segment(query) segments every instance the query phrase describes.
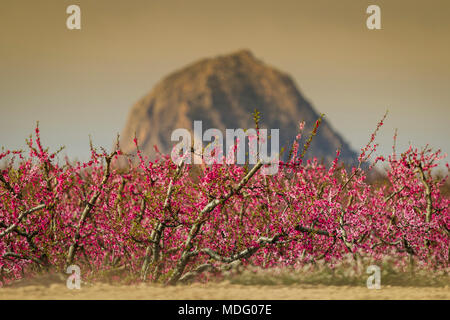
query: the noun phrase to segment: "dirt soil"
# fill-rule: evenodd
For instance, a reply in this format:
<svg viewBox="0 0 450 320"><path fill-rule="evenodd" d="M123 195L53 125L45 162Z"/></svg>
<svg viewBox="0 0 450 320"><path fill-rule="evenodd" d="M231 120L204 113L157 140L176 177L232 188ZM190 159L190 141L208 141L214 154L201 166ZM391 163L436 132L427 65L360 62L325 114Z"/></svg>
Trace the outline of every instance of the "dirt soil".
<svg viewBox="0 0 450 320"><path fill-rule="evenodd" d="M46 278L20 282L11 286L0 288L0 299L42 299L46 300L53 299L139 299L162 300L207 299L342 299L439 299L450 300L450 287L400 287L382 286L380 290L370 290L364 287L348 286L302 285L275 286L243 285L235 285L228 282L201 284L182 285L171 287L144 284L134 285L118 285L98 283L94 284L83 283L80 290L71 290L67 288L64 281Z"/></svg>

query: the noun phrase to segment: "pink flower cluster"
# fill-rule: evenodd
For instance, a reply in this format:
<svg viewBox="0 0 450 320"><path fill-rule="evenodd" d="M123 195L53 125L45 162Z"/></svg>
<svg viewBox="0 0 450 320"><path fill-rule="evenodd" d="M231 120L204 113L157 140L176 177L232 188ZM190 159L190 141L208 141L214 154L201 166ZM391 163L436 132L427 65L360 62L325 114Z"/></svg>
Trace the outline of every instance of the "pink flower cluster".
<svg viewBox="0 0 450 320"><path fill-rule="evenodd" d="M149 162L138 149L136 161L117 150L111 153L92 148L90 161L58 163L56 155L42 147L37 127L34 139L29 141L29 153L8 150L0 154L0 160L8 162L0 172L0 279L2 283L44 270L64 270L69 265L78 264L84 275L104 270L121 269L140 276L142 280L162 282L172 284L200 276L207 271L220 272L234 263L250 264L264 267L297 266L323 259L332 264L350 253L355 259L366 256L379 259L386 255L394 255L401 261L411 259L434 268L447 268L449 264L449 200L440 194L440 187L446 180L435 180L430 173L442 157L439 152L410 148L402 154L394 153L387 158L377 157L374 162L385 163L388 183L378 186L366 182L367 172L361 165L375 149L374 136L362 151L359 166L349 169L338 164L339 151L330 168L315 160L301 161L297 134L290 160L281 163L277 175L268 176L260 173L261 162L252 167L223 164L192 166L174 164L166 155ZM129 159L127 168L118 168L118 157Z"/></svg>

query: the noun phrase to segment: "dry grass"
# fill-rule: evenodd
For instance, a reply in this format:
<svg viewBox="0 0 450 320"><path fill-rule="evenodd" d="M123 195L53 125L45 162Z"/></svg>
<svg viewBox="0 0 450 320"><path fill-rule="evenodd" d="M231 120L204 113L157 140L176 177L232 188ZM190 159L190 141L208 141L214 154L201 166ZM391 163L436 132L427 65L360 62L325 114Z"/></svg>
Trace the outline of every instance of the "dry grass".
<svg viewBox="0 0 450 320"><path fill-rule="evenodd" d="M369 276L366 272L367 267L347 267L349 268L338 267L333 269L326 266L316 266L313 268L309 266L303 268L294 270L279 269L263 270L249 268L238 274L231 274L225 277L231 284L246 285L282 286L301 285L345 286L362 287L366 288L366 283ZM439 271L419 270L412 272L399 271L386 263L381 265L381 282L382 286L398 287L429 287L442 288L450 286L450 278L447 271Z"/></svg>
<svg viewBox="0 0 450 320"><path fill-rule="evenodd" d="M125 284L126 281L92 282L83 282L81 290L68 290L65 284L67 275L44 275L31 279L20 280L6 287L0 289L0 299L157 299L183 300L190 299L298 299L414 299L450 299L450 280L447 272L442 271L436 272L422 270L412 273L399 271L388 261L384 261L381 265L381 290L369 290L366 286L367 274L365 273L366 265L361 265L357 268L349 265L345 262L332 269L324 265L306 266L297 270L279 269L266 270L247 268L241 271L236 270L219 278L213 278L207 283L196 282L196 283L166 287L162 285L146 284Z"/></svg>
<svg viewBox="0 0 450 320"><path fill-rule="evenodd" d="M166 287L159 285L121 285L115 286L110 284L98 283L92 285L83 284L81 290L70 290L62 283L51 283L43 280L39 283L0 289L0 299L42 299L46 300L59 299L113 299L123 300L130 299L173 300L206 299L210 300L221 299L233 299L253 300L274 299L278 300L289 299L297 300L320 299L356 299L360 300L373 299L450 299L450 287L404 287L384 286L379 290L370 290L362 286L336 286L295 284L286 286L280 285L242 285L232 284L227 281L217 283L182 285L178 286Z"/></svg>

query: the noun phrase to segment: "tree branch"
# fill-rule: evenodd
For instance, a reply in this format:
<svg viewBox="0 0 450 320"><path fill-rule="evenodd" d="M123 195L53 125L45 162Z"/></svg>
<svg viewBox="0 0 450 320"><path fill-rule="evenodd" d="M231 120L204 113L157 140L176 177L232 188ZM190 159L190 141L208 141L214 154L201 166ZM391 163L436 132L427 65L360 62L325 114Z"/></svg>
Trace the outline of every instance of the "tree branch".
<svg viewBox="0 0 450 320"><path fill-rule="evenodd" d="M23 212L19 215L18 220L17 222L13 224L8 227L2 232L0 234L0 238L6 235L15 230L22 221L27 216L32 213L34 212L42 209L45 208L45 204L41 204L33 208Z"/></svg>
<svg viewBox="0 0 450 320"><path fill-rule="evenodd" d="M85 222L87 218L98 199L101 193L102 189L108 180L110 176L111 166L111 162L113 158L117 153L117 150L116 150L107 156L105 156L106 165L106 169L98 190L93 194L89 201L84 208L77 226L76 229L75 234L73 238L72 243L69 248L68 255L67 253L66 267L72 264L78 245L78 241L80 237L81 229Z"/></svg>
<svg viewBox="0 0 450 320"><path fill-rule="evenodd" d="M175 271L167 283L171 284L175 284L181 277L188 262L191 257L191 250L193 246L193 241L199 232L202 225L205 221L204 219L206 215L215 209L219 204L223 204L230 198L234 195L240 192L240 191L257 171L261 168L263 164L262 160L259 160L255 165L239 183L239 184L223 197L219 199L215 199L209 202L201 211L198 218L191 228L187 238L185 242L185 247L180 259L177 264Z"/></svg>

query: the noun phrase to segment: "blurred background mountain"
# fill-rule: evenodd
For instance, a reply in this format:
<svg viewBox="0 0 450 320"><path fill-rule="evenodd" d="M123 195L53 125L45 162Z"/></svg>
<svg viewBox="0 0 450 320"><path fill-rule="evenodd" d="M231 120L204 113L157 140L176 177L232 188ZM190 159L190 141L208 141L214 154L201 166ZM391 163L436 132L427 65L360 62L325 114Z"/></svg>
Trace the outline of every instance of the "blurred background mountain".
<svg viewBox="0 0 450 320"><path fill-rule="evenodd" d="M204 131L210 128L216 128L222 131L225 139L225 129L243 129L256 128L252 115L256 108L261 114L260 127L268 129L280 129L280 148L285 147L284 157L288 156L293 140L298 133L300 120L306 122L302 140L305 141L319 116L310 103L302 95L289 75L274 68L257 59L249 50L241 50L233 53L200 60L167 76L161 81L146 95L134 105L129 114L127 123L121 135L121 146L124 152L132 154L136 152L133 140L136 134L140 148L146 155L155 156L155 144L162 153L169 154L176 143L170 140L172 132L178 128L185 128L192 131L194 121L201 119ZM354 163L356 155L335 129L324 119L307 153L306 158L316 157L328 163L334 159L337 149L342 150L340 159L348 163Z"/></svg>

